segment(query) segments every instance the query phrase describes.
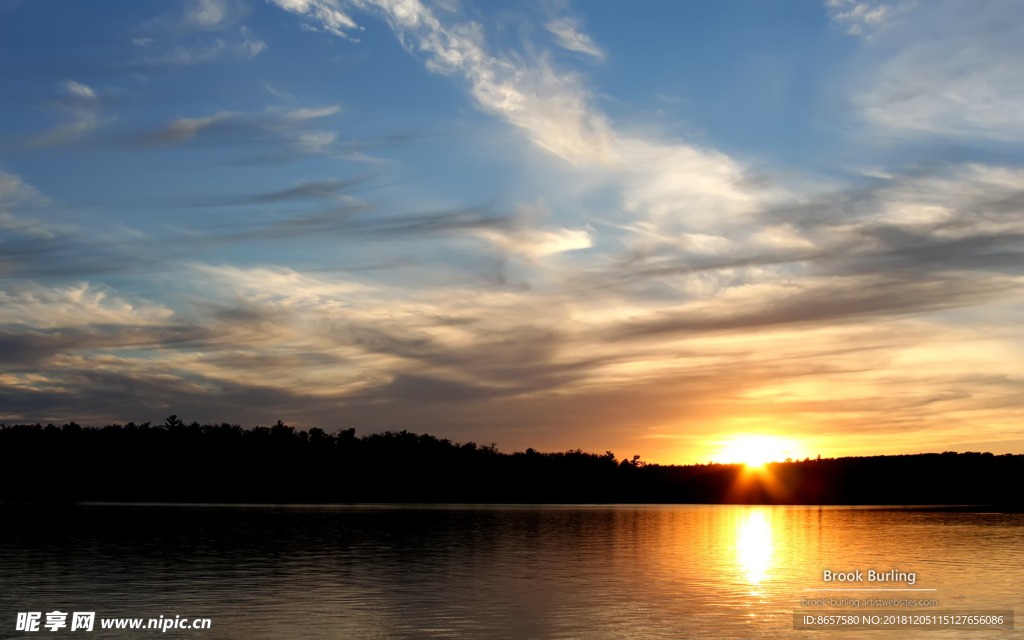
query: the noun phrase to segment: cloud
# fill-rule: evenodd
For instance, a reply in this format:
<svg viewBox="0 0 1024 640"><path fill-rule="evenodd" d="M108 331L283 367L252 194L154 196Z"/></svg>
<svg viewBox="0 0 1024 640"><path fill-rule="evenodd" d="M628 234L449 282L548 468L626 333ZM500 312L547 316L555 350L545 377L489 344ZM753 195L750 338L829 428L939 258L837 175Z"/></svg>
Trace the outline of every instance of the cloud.
<svg viewBox="0 0 1024 640"><path fill-rule="evenodd" d="M800 282L786 285L751 285L733 288L710 303L702 301L642 322L628 323L611 335L610 339L656 338L671 334L698 334L759 330L782 326L820 326L848 322L859 322L876 317L888 317L973 306L1005 298L1008 293L1023 291L1024 279L1018 277L966 276L945 278L935 277L923 282L903 274L822 279L802 278Z"/></svg>
<svg viewBox="0 0 1024 640"><path fill-rule="evenodd" d="M158 305L132 303L125 299L111 294L110 290L85 283L79 283L74 285L47 287L36 285L24 285L14 289L0 290L0 325L25 325L40 329L80 327L87 325L124 325L133 326L150 325L163 322L172 314L169 310Z"/></svg>
<svg viewBox="0 0 1024 640"><path fill-rule="evenodd" d="M39 211L51 204L49 199L44 196L17 176L0 171L0 246L4 246L4 251L0 253L0 275L2 275L17 252L10 245L15 243L20 247L36 242L51 240L60 232L60 225L45 220L37 215Z"/></svg>
<svg viewBox="0 0 1024 640"><path fill-rule="evenodd" d="M45 221L34 215L40 209L48 205L50 201L18 177L0 171L0 246L4 245L3 241L19 236L30 241L48 240L55 237L59 226ZM4 265L9 261L0 256L0 273L4 272ZM10 247L5 247L8 253L12 252ZM27 215L20 210L28 211Z"/></svg>
<svg viewBox="0 0 1024 640"><path fill-rule="evenodd" d="M185 0L179 10L163 13L141 25L130 39L136 54L121 63L115 71L140 73L189 67L220 61L246 62L253 59L266 49L266 42L254 37L248 26L238 24L249 12L248 6L240 0ZM233 30L238 36L230 35Z"/></svg>
<svg viewBox="0 0 1024 640"><path fill-rule="evenodd" d="M1024 52L1024 11L1012 3L990 3L968 6L953 1L921 4L913 13L914 20L906 20L880 34L860 55L861 70L851 87L851 98L868 125L885 135L954 137L964 140L1020 143L1024 125L1024 72L1016 61Z"/></svg>
<svg viewBox="0 0 1024 640"><path fill-rule="evenodd" d="M58 126L35 138L28 145L34 147L44 147L65 144L78 140L97 128L99 124L94 114L90 113L83 113L77 120L71 123Z"/></svg>
<svg viewBox="0 0 1024 640"><path fill-rule="evenodd" d="M470 83L470 90L479 107L486 112L502 117L523 130L539 145L571 162L600 162L608 156L609 133L607 120L602 116L590 113L587 103L589 98L576 77L555 72L544 60L538 61L538 68L524 68L514 60L492 57L485 52L482 32L478 24L465 23L447 27L425 6L417 0L407 1L374 0L358 3L362 8L379 8L408 50L426 56L425 63L431 71L442 74L460 76ZM284 9L303 14L336 6L328 0L271 0Z"/></svg>
<svg viewBox="0 0 1024 640"><path fill-rule="evenodd" d="M391 281L351 273L307 272L270 264L252 267L194 262L177 265L172 273L189 292L173 308L94 284L5 286L0 306L0 344L11 344L0 370L0 392L7 415L49 419L149 419L171 407L199 419L264 420L267 411L310 426L340 420L369 429L410 428L473 436L482 424L504 447L547 446L628 447L645 455L671 456L643 448L643 435L735 432L745 419L815 438L837 431L862 434L863 446L914 451L914 438L941 417L945 431L929 431L932 441L954 442L958 430L983 420L990 434L1010 434L1019 374L1018 339L1004 311L1024 300L1022 277L1024 176L1014 170L972 164L937 173L897 176L763 213L765 221L814 240L811 248L776 242L760 265L743 254L766 246L737 236L729 246L701 236L621 265L602 256L582 263L534 264L536 288L476 287L449 281L413 280L422 265ZM490 236L512 253L547 243L585 244L568 230L539 227L539 217L487 215L479 210L397 216L306 217L218 236L251 239L328 232L359 239L408 237L424 243L426 232ZM241 197L212 199L219 204L329 202L342 190L338 182L323 180ZM579 274L605 281L626 277L613 287L580 287ZM714 286L701 288L698 268L715 275ZM465 262L465 251L448 252L452 262ZM965 323L943 314L955 309L967 317ZM8 179L6 193L22 190ZM877 430L886 440L872 446Z"/></svg>
<svg viewBox="0 0 1024 640"><path fill-rule="evenodd" d="M532 263L537 259L592 247L593 239L588 229L577 229L559 228L543 224L543 219L549 215L548 207L523 207L513 214L504 219L500 225L483 226L473 231L472 235L485 241L509 256L521 257Z"/></svg>
<svg viewBox="0 0 1024 640"><path fill-rule="evenodd" d="M42 196L38 191L26 183L18 176L13 175L0 171L0 210L4 210L9 206L14 203L40 199Z"/></svg>
<svg viewBox="0 0 1024 640"><path fill-rule="evenodd" d="M68 80L63 83L62 86L69 94L90 102L97 100L97 96L94 90L86 85L77 82L73 80Z"/></svg>
<svg viewBox="0 0 1024 640"><path fill-rule="evenodd" d="M188 4L185 13L185 23L205 29L219 28L223 26L225 21L229 15L229 3L225 0L194 0Z"/></svg>
<svg viewBox="0 0 1024 640"><path fill-rule="evenodd" d="M594 43L589 35L580 31L576 20L566 17L548 22L545 27L555 38L557 44L565 49L586 54L601 60L605 59L605 53Z"/></svg>
<svg viewBox="0 0 1024 640"><path fill-rule="evenodd" d="M179 11L167 12L152 19L142 26L141 31L154 35L182 35L191 33L223 30L236 24L248 14L248 7L238 0L186 0ZM152 38L138 38L140 44L152 42Z"/></svg>
<svg viewBox="0 0 1024 640"><path fill-rule="evenodd" d="M592 247L594 242L586 230L578 229L559 229L555 230L535 229L528 229L508 231L485 228L477 232L478 236L496 245L509 253L525 256L529 258L537 258Z"/></svg>
<svg viewBox="0 0 1024 640"><path fill-rule="evenodd" d="M606 117L590 110L589 96L576 75L556 72L545 59L536 60L534 67L528 67L514 59L494 57L486 53L482 29L476 23L462 23L447 27L425 6L417 0L402 2L382 0L366 3L379 8L407 49L424 57L427 68L436 73L461 77L469 83L469 90L481 110L500 117L522 130L535 144L573 164L605 163L613 160L614 135Z"/></svg>
<svg viewBox="0 0 1024 640"><path fill-rule="evenodd" d="M847 33L871 39L875 33L887 27L899 16L913 9L917 4L915 0L902 0L894 2L887 0L826 0L825 5L827 9L830 19L846 29Z"/></svg>
<svg viewBox="0 0 1024 640"><path fill-rule="evenodd" d="M297 237L322 237L335 236L368 239L422 239L430 237L441 238L473 234L482 230L506 228L510 222L510 216L490 215L484 210L459 208L452 210L399 215L362 215L366 209L358 204L349 204L341 207L309 214L292 216L282 220L261 226L246 224L240 230L212 233L205 238L206 242L215 243L281 239Z"/></svg>
<svg viewBox="0 0 1024 640"><path fill-rule="evenodd" d="M278 191L241 198L233 202L239 204L279 202L310 198L317 199L334 199L339 197L340 193L353 187L365 183L367 177L362 177L344 181L332 179L302 183L294 187Z"/></svg>
<svg viewBox="0 0 1024 640"><path fill-rule="evenodd" d="M142 208L153 209L176 208L213 208L268 204L297 204L303 202L318 202L329 205L352 204L356 200L349 194L356 188L370 184L377 174L367 173L343 180L332 178L321 180L300 182L293 186L273 191L229 195L153 197L123 201L114 201L103 203L107 208Z"/></svg>
<svg viewBox="0 0 1024 640"><path fill-rule="evenodd" d="M131 350L158 350L187 347L198 347L210 341L210 336L203 328L186 326L162 325L120 326L115 325L98 325L82 327L49 329L19 327L13 330L0 330L0 365L18 373L14 378L42 380L46 377L29 373L34 369L51 366L63 359L80 357L79 353L116 353Z"/></svg>
<svg viewBox="0 0 1024 640"><path fill-rule="evenodd" d="M338 0L267 0L285 10L300 14L318 23L320 28L342 38L351 39L351 36L346 32L361 29L352 18L341 10ZM315 26L305 25L307 29L316 30Z"/></svg>
<svg viewBox="0 0 1024 640"><path fill-rule="evenodd" d="M577 169L588 171L621 186L624 208L633 218L646 217L661 225L681 225L699 229L740 222L743 217L783 195L779 189L758 188L740 163L720 152L679 141L663 141L616 131L607 115L592 107L592 98L579 75L556 69L547 56L496 55L489 52L480 24L469 22L447 24L419 0L364 0L357 5L381 13L409 52L422 57L427 70L463 80L478 109L504 120L523 133L533 144Z"/></svg>
<svg viewBox="0 0 1024 640"><path fill-rule="evenodd" d="M948 278L969 280L982 271L994 277L1022 258L1024 229L1016 215L1024 206L1024 172L981 165L966 165L928 174L897 176L844 192L829 193L761 211L757 226L727 239L704 235L664 236L652 231L632 246L634 250L618 267L586 275L578 285L647 289L653 280L678 278L697 288L689 292L709 291L715 296L733 287L790 281L785 290L796 294L802 282L810 283L822 275L842 281L864 277L890 279L893 285L932 282L945 287ZM775 295L769 286L765 295Z"/></svg>
<svg viewBox="0 0 1024 640"><path fill-rule="evenodd" d="M208 63L218 60L249 61L266 49L266 43L253 37L250 31L244 25L239 31L241 37L232 41L217 37L211 41L202 41L190 44L180 44L161 53L150 54L138 57L128 62L128 67L132 70L138 72L150 70L186 67Z"/></svg>
<svg viewBox="0 0 1024 640"><path fill-rule="evenodd" d="M373 242L398 255L362 261L365 269L391 269L412 261L411 246L415 243L456 243L462 246L463 268L472 270L476 266L471 260L494 262L493 247L504 251L515 245L517 255L546 255L578 246L585 240L566 233L522 229L519 215L493 213L486 207L400 213L378 211L350 194L355 188L372 185L373 173L342 180L332 179L306 182L266 193L154 198L92 205L155 211L182 208L209 211L204 224L169 224L142 232L127 226L107 229L89 229L40 221L0 209L0 244L7 245L0 257L0 276L24 281L43 278L96 277L114 274L131 274L138 277L182 268L183 264L240 243L281 242L303 238L315 242L350 242L362 248ZM0 182L13 195L17 190L10 179ZM410 241L410 247L389 246L389 241ZM484 239L485 230L498 234Z"/></svg>
<svg viewBox="0 0 1024 640"><path fill-rule="evenodd" d="M68 115L72 121L55 127L44 133L36 136L26 144L30 147L45 147L65 144L79 140L102 125L97 115L100 104L97 94L94 89L82 83L72 80L66 80L58 85L65 97L50 104Z"/></svg>
<svg viewBox="0 0 1024 640"><path fill-rule="evenodd" d="M201 131L210 129L220 123L234 119L236 114L225 112L200 118L178 118L162 129L147 137L147 141L156 144L176 144L191 140Z"/></svg>
<svg viewBox="0 0 1024 640"><path fill-rule="evenodd" d="M278 107L269 107L263 111L246 113L225 111L202 117L180 117L166 125L135 137L139 142L150 145L168 145L181 144L192 141L201 134L219 142L244 141L248 143L262 140L277 145L283 141L292 143L294 153L299 151L309 154L323 154L336 150L337 135L331 132L305 130L316 120L340 113L340 105L286 110Z"/></svg>
<svg viewBox="0 0 1024 640"><path fill-rule="evenodd" d="M832 323L830 299L805 300L816 304L821 316L801 326L777 322L786 306L761 311L755 301L743 319L743 305L723 306L719 314L661 334L646 347L649 331L608 341L605 329L622 325L599 311L608 310L608 298L563 293L481 291L453 287L419 289L361 282L345 276L304 274L282 267L199 266L202 300L217 301L133 334L80 325L76 331L10 333L0 337L21 346L8 357L8 374L0 374L0 395L8 415L30 415L42 419L97 415L105 419L143 418L184 407L196 419L267 420L260 412L272 412L308 426L340 420L361 429L414 428L447 434L474 434L481 424L504 447L616 446L648 454L637 435L728 433L729 421L746 415L765 424L799 420L796 432L806 437L842 430L862 434L862 445L912 450L922 428L942 413L953 436L930 432L933 440L955 436L955 429L984 418L991 434L1012 432L996 406L1014 406L1014 358L1007 358L1005 329L993 324L955 328L941 321L876 315L870 323ZM847 297L876 301L889 293L867 283L835 292ZM744 331L727 319L751 320L760 332ZM885 444L872 445L875 431L884 432ZM19 369L43 361L44 371ZM935 291L934 301L950 291Z"/></svg>
<svg viewBox="0 0 1024 640"><path fill-rule="evenodd" d="M325 117L337 114L341 111L341 105L332 105L328 106L315 108L302 108L291 111L287 113L286 117L295 120L305 120Z"/></svg>

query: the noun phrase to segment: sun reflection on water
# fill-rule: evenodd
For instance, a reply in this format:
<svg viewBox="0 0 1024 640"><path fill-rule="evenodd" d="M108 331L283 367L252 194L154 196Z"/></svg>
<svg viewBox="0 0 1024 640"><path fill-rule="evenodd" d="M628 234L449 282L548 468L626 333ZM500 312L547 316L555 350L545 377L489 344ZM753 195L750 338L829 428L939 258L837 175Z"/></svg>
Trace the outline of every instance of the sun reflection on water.
<svg viewBox="0 0 1024 640"><path fill-rule="evenodd" d="M764 510L756 509L741 517L737 525L736 549L738 562L750 585L759 585L767 576L768 572L772 565L773 555L773 537L771 521L765 516Z"/></svg>

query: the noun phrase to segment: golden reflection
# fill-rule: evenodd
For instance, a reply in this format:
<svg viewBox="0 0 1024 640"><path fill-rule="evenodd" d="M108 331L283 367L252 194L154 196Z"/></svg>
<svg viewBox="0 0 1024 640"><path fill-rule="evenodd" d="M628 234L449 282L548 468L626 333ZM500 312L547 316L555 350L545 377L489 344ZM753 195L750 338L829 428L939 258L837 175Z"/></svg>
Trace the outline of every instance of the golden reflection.
<svg viewBox="0 0 1024 640"><path fill-rule="evenodd" d="M738 562L749 583L753 585L758 585L765 579L772 564L773 554L773 538L771 521L766 517L764 509L755 509L741 517L737 525L736 545Z"/></svg>

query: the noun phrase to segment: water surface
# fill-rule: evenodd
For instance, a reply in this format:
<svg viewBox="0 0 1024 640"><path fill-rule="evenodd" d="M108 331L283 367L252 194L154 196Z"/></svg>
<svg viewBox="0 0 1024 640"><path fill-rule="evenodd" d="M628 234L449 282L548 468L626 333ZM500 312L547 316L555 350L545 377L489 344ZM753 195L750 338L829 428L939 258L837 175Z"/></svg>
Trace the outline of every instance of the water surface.
<svg viewBox="0 0 1024 640"><path fill-rule="evenodd" d="M201 617L213 620L210 631L167 631L162 637L217 638L460 638L480 640L504 638L629 638L838 636L827 632L794 632L791 617L803 598L822 595L805 589L841 586L822 583L822 568L915 571L917 587L937 591L885 594L889 597L935 598L938 609L1024 609L1024 515L865 508L706 506L407 506L281 507L113 506L96 505L44 510L4 507L0 549L0 637L32 637L13 631L17 611L97 611L97 617ZM840 637L1018 637L1021 632L844 632ZM97 630L89 638L149 637L160 632Z"/></svg>

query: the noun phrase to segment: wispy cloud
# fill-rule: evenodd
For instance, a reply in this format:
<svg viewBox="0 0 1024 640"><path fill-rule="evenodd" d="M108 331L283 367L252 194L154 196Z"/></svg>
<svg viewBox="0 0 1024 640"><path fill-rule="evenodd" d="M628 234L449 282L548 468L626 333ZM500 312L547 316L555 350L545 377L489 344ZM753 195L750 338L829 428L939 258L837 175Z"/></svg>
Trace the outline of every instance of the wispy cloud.
<svg viewBox="0 0 1024 640"><path fill-rule="evenodd" d="M325 117L337 114L341 111L341 105L330 105L330 106L311 108L302 108L291 111L287 113L286 117L296 120L305 120Z"/></svg>
<svg viewBox="0 0 1024 640"><path fill-rule="evenodd" d="M0 292L0 325L29 325L39 328L66 328L90 325L124 325L131 326L160 324L172 315L171 311L161 306L143 303L133 303L114 295L106 288L83 283L53 287L27 285Z"/></svg>
<svg viewBox="0 0 1024 640"><path fill-rule="evenodd" d="M72 80L66 80L58 85L63 95L61 99L51 102L51 106L70 116L71 121L63 123L35 137L28 142L29 147L44 147L58 145L76 141L82 138L99 127L101 123L98 117L100 102L94 89L82 83Z"/></svg>
<svg viewBox="0 0 1024 640"><path fill-rule="evenodd" d="M1024 75L1013 61L1024 52L1024 14L1016 5L998 3L967 6L954 2L932 2L917 6L912 14L878 36L861 54L861 72L850 88L852 102L860 109L866 123L887 136L950 137L966 140L1020 142L1024 124Z"/></svg>
<svg viewBox="0 0 1024 640"><path fill-rule="evenodd" d="M186 0L177 11L164 13L152 19L140 28L142 32L154 35L181 35L190 33L221 30L236 24L248 14L248 7L239 0ZM151 38L139 38L144 41Z"/></svg>
<svg viewBox="0 0 1024 640"><path fill-rule="evenodd" d="M73 80L69 80L62 83L62 88L68 93L87 102L92 102L97 100L97 96L94 90L88 86Z"/></svg>
<svg viewBox="0 0 1024 640"><path fill-rule="evenodd" d="M916 0L826 0L825 4L830 18L845 29L849 34L871 39L875 33L887 27L898 17L914 8L917 4Z"/></svg>
<svg viewBox="0 0 1024 640"><path fill-rule="evenodd" d="M327 32L346 39L353 39L348 32L362 29L350 16L341 9L341 3L336 0L267 0L286 10L300 14L314 22L319 26L314 26L307 23L305 27L310 30L322 29Z"/></svg>
<svg viewBox="0 0 1024 640"><path fill-rule="evenodd" d="M255 142L260 140L277 143L290 142L293 147L312 154L326 153L335 146L336 136L333 132L311 131L307 128L318 120L340 113L340 106L331 105L324 107L308 107L293 109L270 107L262 111L248 113L227 111L200 117L180 117L151 131L135 136L139 141L148 145L173 145L187 143L202 135L226 144L235 141Z"/></svg>
<svg viewBox="0 0 1024 640"><path fill-rule="evenodd" d="M603 60L606 54L595 44L589 35L579 30L579 25L574 18L563 17L547 23L545 27L554 37L557 44L565 49L582 53L595 57L599 60Z"/></svg>
<svg viewBox="0 0 1024 640"><path fill-rule="evenodd" d="M178 118L163 128L146 137L146 141L155 144L173 144L186 142L193 139L200 131L211 129L219 124L235 119L237 114L226 112L199 118Z"/></svg>
<svg viewBox="0 0 1024 640"><path fill-rule="evenodd" d="M41 197L37 190L26 184L20 177L6 173L0 171L0 208L5 209L13 203Z"/></svg>
<svg viewBox="0 0 1024 640"><path fill-rule="evenodd" d="M753 188L746 170L736 161L718 151L680 142L665 142L616 131L607 115L593 107L591 94L578 74L557 70L546 57L490 54L481 25L471 22L447 24L419 0L368 0L359 6L376 9L388 22L405 47L415 55L423 57L426 68L436 73L451 76L464 81L478 108L515 126L536 146L577 167L610 172L623 189L623 206L630 214L660 221L685 220L684 224L699 229L733 220L778 195L770 190Z"/></svg>
<svg viewBox="0 0 1024 640"><path fill-rule="evenodd" d="M238 6L226 0L192 0L186 7L183 23L204 29L218 29L224 27L228 20L232 18L232 9Z"/></svg>
<svg viewBox="0 0 1024 640"><path fill-rule="evenodd" d="M132 60L127 64L133 71L141 71L193 66L212 62L217 60L240 61L244 62L254 58L266 49L266 43L252 36L251 32L244 26L239 29L240 38L232 39L216 38L211 41L201 41L188 44L180 44L158 53L148 53Z"/></svg>
<svg viewBox="0 0 1024 640"><path fill-rule="evenodd" d="M0 246L11 240L25 238L31 242L56 238L59 226L40 218L37 214L50 204L49 200L17 176L0 171ZM0 277L10 268L11 257L0 255ZM7 254L11 253L10 247L5 247Z"/></svg>

